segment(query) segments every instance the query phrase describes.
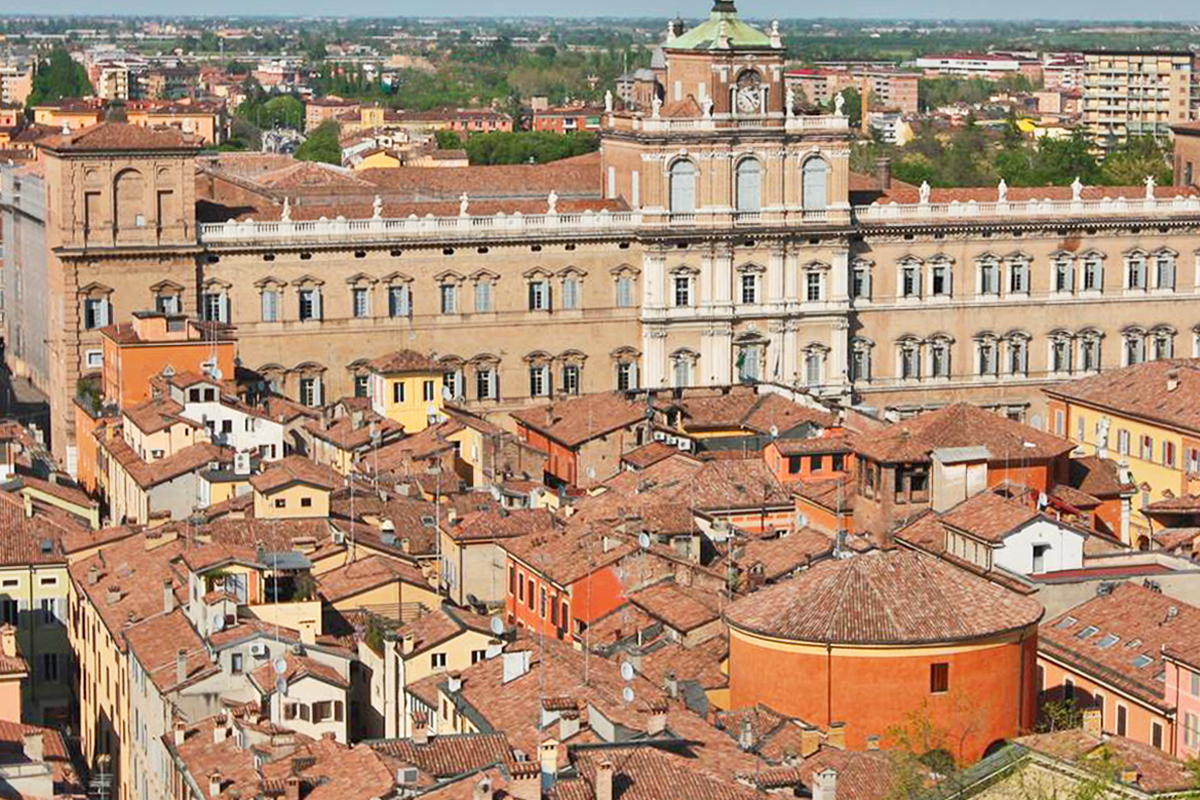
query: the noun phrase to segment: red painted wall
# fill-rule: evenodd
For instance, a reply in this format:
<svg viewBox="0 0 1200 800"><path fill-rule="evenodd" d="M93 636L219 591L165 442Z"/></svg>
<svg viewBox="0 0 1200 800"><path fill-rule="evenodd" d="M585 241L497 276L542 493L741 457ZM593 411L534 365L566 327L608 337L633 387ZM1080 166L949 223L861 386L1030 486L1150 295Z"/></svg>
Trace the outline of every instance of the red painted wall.
<svg viewBox="0 0 1200 800"><path fill-rule="evenodd" d="M868 736L880 735L883 746L894 745L887 731L906 724L906 714L919 713L948 734L949 751L964 763L976 762L994 741L1010 739L1031 728L1036 718L1036 629L1024 642L999 642L983 649L933 652L911 649L889 657L864 657L841 655L836 647L829 653L815 654L765 648L731 634L729 663L731 707L739 708L761 703L826 729L831 722L844 722L848 750L866 749ZM935 694L930 692L930 671L932 663L949 663L949 692ZM960 751L958 742L965 735Z"/></svg>
<svg viewBox="0 0 1200 800"><path fill-rule="evenodd" d="M570 485L574 485L577 472L577 456L574 451L536 431L519 424L518 429L521 438L538 449L548 454L545 472Z"/></svg>
<svg viewBox="0 0 1200 800"><path fill-rule="evenodd" d="M612 566L601 567L591 577L585 577L573 583L566 592L556 585L512 558L508 558L506 569L506 613L510 622L562 639L571 637L580 622L590 625L592 621L609 613L625 603L622 586ZM544 588L547 596L546 615L542 616L541 593ZM515 569L515 581L523 582L523 591L510 577ZM558 615L556 620L553 604L557 604ZM530 596L533 600L531 609Z"/></svg>

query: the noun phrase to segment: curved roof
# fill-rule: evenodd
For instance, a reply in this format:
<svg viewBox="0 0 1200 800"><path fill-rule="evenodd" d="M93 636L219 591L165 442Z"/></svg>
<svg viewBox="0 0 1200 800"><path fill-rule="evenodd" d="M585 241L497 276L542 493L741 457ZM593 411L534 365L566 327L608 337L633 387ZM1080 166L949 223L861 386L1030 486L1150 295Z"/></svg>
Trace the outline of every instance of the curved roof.
<svg viewBox="0 0 1200 800"><path fill-rule="evenodd" d="M708 19L674 39L665 43L664 47L669 50L757 49L773 49L770 36L758 29L740 20L733 0L716 0ZM728 44L724 45L721 40L723 35Z"/></svg>
<svg viewBox="0 0 1200 800"><path fill-rule="evenodd" d="M982 638L1037 623L1043 613L1042 604L943 562L908 550L874 551L847 559L822 562L796 577L757 592L732 604L725 614L731 626L769 636L798 641L853 645L928 644Z"/></svg>

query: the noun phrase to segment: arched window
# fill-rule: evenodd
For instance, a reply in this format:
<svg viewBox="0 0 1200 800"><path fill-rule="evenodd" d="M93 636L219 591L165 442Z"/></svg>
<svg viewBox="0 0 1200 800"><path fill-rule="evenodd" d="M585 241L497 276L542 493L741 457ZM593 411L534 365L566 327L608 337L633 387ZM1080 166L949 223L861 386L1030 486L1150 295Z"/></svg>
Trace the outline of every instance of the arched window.
<svg viewBox="0 0 1200 800"><path fill-rule="evenodd" d="M760 162L753 158L746 158L739 162L736 168L736 208L738 212L758 212L761 208L761 196L762 170Z"/></svg>
<svg viewBox="0 0 1200 800"><path fill-rule="evenodd" d="M674 214L691 214L695 212L696 206L696 167L689 161L680 158L670 168L670 212Z"/></svg>
<svg viewBox="0 0 1200 800"><path fill-rule="evenodd" d="M827 188L828 178L828 165L824 160L818 157L813 157L804 162L802 169L802 202L804 210L826 210L828 202Z"/></svg>

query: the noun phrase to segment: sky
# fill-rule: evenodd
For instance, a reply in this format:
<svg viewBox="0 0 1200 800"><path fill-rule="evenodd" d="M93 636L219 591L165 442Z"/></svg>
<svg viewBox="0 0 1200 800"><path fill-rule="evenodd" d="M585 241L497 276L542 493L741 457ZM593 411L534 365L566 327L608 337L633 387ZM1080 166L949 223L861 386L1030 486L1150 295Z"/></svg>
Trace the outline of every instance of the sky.
<svg viewBox="0 0 1200 800"><path fill-rule="evenodd" d="M93 0L0 0L0 14L217 14L330 15L347 12L357 16L416 16L420 15L503 16L512 14L587 17L600 15L656 18L704 16L710 0L606 0L601 3L573 0L460 0L440 5L423 0L353 0L348 3L332 3L327 0ZM1200 10L1192 0L1157 0L1146 6L1134 5L1125 0L1007 0L1003 2L973 2L966 0L811 0L739 0L739 10L747 17L760 18L869 17L893 19L910 17L924 19L1048 19L1128 20L1136 10L1145 21L1197 20Z"/></svg>

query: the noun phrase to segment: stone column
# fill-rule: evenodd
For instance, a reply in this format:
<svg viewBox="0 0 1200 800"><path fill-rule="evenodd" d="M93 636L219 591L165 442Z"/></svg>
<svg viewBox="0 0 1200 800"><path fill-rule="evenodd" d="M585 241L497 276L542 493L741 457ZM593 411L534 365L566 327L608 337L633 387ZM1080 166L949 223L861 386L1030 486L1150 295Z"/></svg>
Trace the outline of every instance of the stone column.
<svg viewBox="0 0 1200 800"><path fill-rule="evenodd" d="M660 309L665 307L666 301L665 255L661 252L646 252L643 256L643 298L642 305L643 309Z"/></svg>
<svg viewBox="0 0 1200 800"><path fill-rule="evenodd" d="M666 328L660 325L656 326L643 326L642 385L646 388L661 388L669 385L666 352Z"/></svg>
<svg viewBox="0 0 1200 800"><path fill-rule="evenodd" d="M785 247L781 244L772 245L770 252L767 269L765 290L767 303L774 307L781 307L785 299L785 266L786 256Z"/></svg>
<svg viewBox="0 0 1200 800"><path fill-rule="evenodd" d="M713 328L711 332L712 350L712 363L703 369L705 376L704 383L710 385L728 385L733 382L732 361L732 328L728 325L721 325Z"/></svg>
<svg viewBox="0 0 1200 800"><path fill-rule="evenodd" d="M733 249L724 245L718 245L713 248L712 259L713 303L717 310L726 313L732 313L731 291L733 268Z"/></svg>
<svg viewBox="0 0 1200 800"><path fill-rule="evenodd" d="M827 301L834 303L845 304L848 299L849 253L848 247L833 254L828 290Z"/></svg>

